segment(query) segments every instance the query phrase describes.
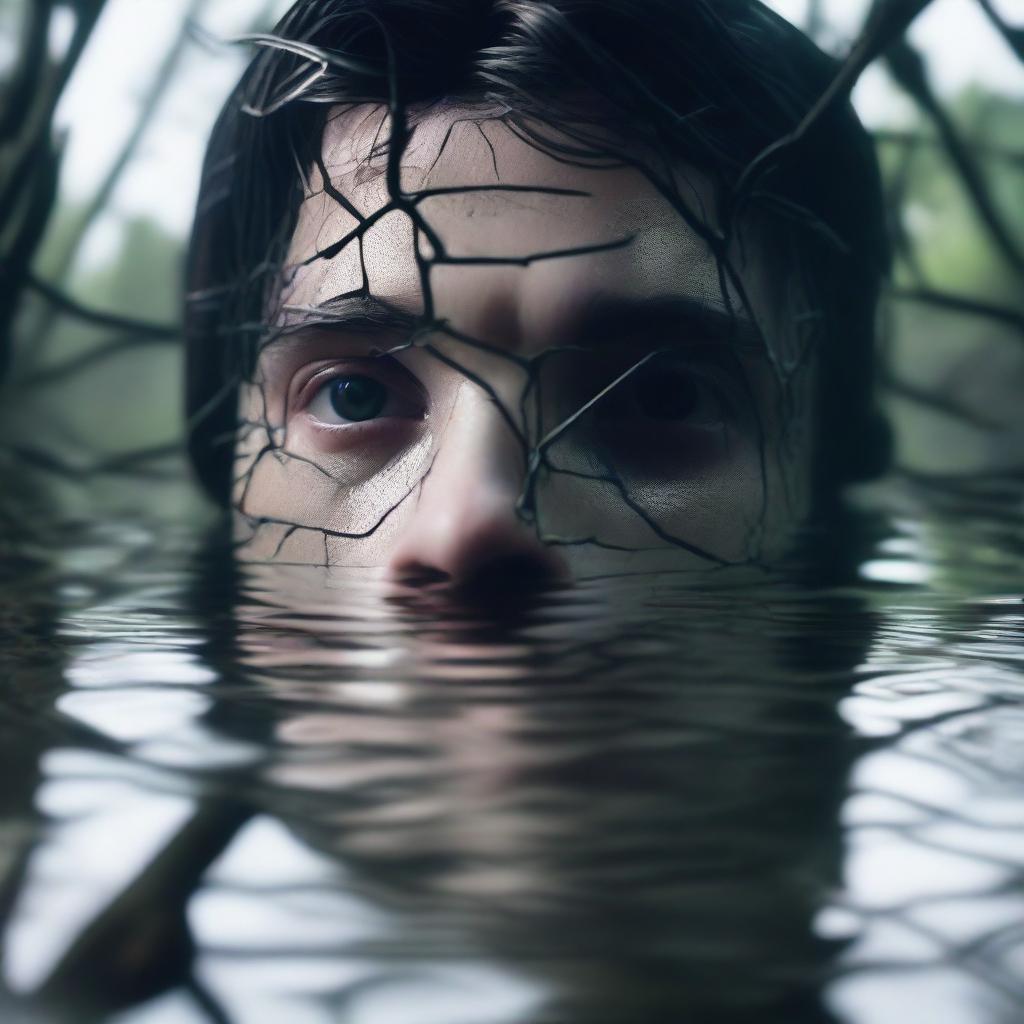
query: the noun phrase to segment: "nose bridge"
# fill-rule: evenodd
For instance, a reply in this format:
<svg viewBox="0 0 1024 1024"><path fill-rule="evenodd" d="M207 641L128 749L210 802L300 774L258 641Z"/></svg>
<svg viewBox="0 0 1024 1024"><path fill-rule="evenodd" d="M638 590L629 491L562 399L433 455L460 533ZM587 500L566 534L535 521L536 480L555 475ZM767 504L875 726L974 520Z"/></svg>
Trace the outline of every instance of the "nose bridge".
<svg viewBox="0 0 1024 1024"><path fill-rule="evenodd" d="M443 538L450 543L459 543L474 531L494 526L496 521L507 527L522 526L515 512L515 504L520 491L525 470L525 455L511 425L502 414L496 400L477 386L468 382L463 385L438 442L438 452L430 472L424 480L417 508L418 528L439 540L449 531L453 536Z"/></svg>
<svg viewBox="0 0 1024 1024"><path fill-rule="evenodd" d="M446 423L439 428L438 447L434 463L421 484L421 493L410 518L404 524L388 565L393 576L405 580L418 578L445 579L458 583L481 582L486 575L497 572L553 580L567 575L561 558L538 539L533 528L518 517L515 506L522 487L526 463L525 451L495 399L476 385L466 381L462 386Z"/></svg>
<svg viewBox="0 0 1024 1024"><path fill-rule="evenodd" d="M495 388L493 395L475 383L466 381L461 385L440 444L438 458L451 462L454 470L464 473L466 485L500 491L512 488L518 495L526 465L526 456L515 423L516 406L511 395L501 393Z"/></svg>

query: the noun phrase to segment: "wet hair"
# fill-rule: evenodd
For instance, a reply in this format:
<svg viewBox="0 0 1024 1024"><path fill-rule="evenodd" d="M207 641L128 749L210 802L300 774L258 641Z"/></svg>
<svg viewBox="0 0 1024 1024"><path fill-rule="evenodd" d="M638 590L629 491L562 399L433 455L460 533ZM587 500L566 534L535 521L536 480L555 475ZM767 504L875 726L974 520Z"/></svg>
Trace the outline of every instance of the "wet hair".
<svg viewBox="0 0 1024 1024"><path fill-rule="evenodd" d="M311 168L319 161L324 120L335 104L396 103L421 109L440 102L484 103L529 140L560 160L630 164L639 153L656 155L641 166L657 177L658 157L699 170L715 187L714 225L700 221L687 203L676 206L719 255L743 218L758 217L757 244L770 248L773 288L783 302L798 296L800 330L806 343L798 352L772 355L781 377L791 372L812 344L817 362L815 475L818 494L833 495L844 482L875 475L886 463L887 431L875 408L873 390L876 304L888 263L881 187L872 142L844 98L826 108L808 133L747 173L756 159L798 125L830 84L839 66L800 32L755 0L298 0L260 48L218 119L208 150L189 257L186 319L188 448L196 473L210 494L225 505L229 502L239 383L250 375ZM559 129L558 143L537 125Z"/></svg>

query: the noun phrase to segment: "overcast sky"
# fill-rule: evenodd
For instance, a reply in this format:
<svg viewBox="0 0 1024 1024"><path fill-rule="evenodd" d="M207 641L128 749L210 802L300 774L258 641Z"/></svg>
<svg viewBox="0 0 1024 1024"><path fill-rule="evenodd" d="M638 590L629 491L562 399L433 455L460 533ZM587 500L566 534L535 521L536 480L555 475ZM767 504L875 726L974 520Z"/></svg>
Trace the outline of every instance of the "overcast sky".
<svg viewBox="0 0 1024 1024"><path fill-rule="evenodd" d="M68 197L85 198L101 180L139 114L140 100L185 14L198 0L110 0L58 110L58 123L70 130L61 186ZM242 68L244 53L225 49L212 53L192 43L133 162L114 196L116 215L150 214L175 233L184 233L190 223L204 142L218 108ZM974 81L1024 100L1024 70L973 0L935 0L912 27L911 38L926 55L934 84L947 95ZM881 69L872 67L858 86L853 98L861 115L871 126L905 123L911 112L908 102L890 85ZM267 8L286 9L289 0L209 0L199 4L199 22L212 32L226 37L245 30L256 12ZM824 46L842 54L855 35L871 0L824 0L828 30ZM769 0L769 5L797 24L804 26L809 0ZM110 217L91 240L92 258L115 243L116 219ZM995 7L1012 23L1024 25L1024 0L995 0ZM70 27L69 22L56 32L55 47Z"/></svg>

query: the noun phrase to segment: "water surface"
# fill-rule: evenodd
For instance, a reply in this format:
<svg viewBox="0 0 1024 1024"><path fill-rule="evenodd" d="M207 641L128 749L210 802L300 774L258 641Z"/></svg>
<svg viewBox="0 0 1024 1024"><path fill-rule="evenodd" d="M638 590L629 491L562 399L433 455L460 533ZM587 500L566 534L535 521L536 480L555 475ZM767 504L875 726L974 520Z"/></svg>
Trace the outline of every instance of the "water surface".
<svg viewBox="0 0 1024 1024"><path fill-rule="evenodd" d="M3 913L3 1021L133 1024L329 1024L453 1024L686 1021L1008 1024L1024 1018L1024 487L992 480L967 490L900 488L818 546L829 571L594 580L497 614L386 588L369 573L276 566L236 570L203 532L155 521L89 517L11 545L0 569Z"/></svg>

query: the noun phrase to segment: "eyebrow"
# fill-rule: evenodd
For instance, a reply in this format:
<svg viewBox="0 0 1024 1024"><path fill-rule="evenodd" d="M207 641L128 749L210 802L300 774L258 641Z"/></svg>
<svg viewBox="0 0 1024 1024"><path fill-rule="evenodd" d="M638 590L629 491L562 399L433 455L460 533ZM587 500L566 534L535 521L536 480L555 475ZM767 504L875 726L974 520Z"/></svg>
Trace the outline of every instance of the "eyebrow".
<svg viewBox="0 0 1024 1024"><path fill-rule="evenodd" d="M574 310L565 337L567 346L586 348L643 341L658 340L666 345L725 344L736 348L757 350L764 348L764 337L758 324L739 307L730 310L693 295L667 294L641 298L606 294L590 298L578 312Z"/></svg>
<svg viewBox="0 0 1024 1024"><path fill-rule="evenodd" d="M669 294L645 297L599 294L582 299L567 317L560 342L550 347L584 349L658 339L668 345L723 344L740 349L757 350L764 348L764 337L758 324L740 308L729 310L693 295ZM410 311L405 304L367 295L346 293L314 306L284 306L287 317L280 334L266 342L285 341L312 331L325 331L373 337L406 337L428 326L419 314Z"/></svg>
<svg viewBox="0 0 1024 1024"><path fill-rule="evenodd" d="M411 333L422 325L422 318L401 305L368 295L346 293L329 299L315 306L284 306L285 322L279 326L279 333L270 338L266 344L319 330L374 336L392 336Z"/></svg>

